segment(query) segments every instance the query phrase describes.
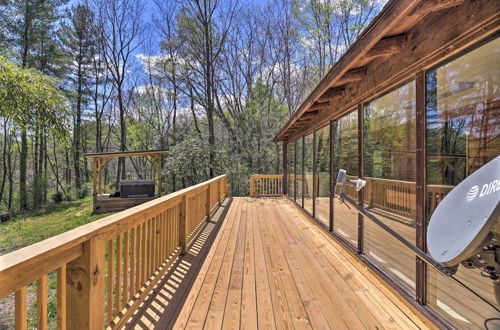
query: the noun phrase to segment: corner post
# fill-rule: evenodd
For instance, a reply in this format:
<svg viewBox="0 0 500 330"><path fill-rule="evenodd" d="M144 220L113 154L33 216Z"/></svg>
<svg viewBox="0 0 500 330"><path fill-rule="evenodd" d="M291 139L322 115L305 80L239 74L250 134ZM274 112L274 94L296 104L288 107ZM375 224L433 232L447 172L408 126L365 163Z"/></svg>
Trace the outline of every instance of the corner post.
<svg viewBox="0 0 500 330"><path fill-rule="evenodd" d="M105 242L100 234L83 243L83 254L78 258L67 264L66 279L67 287L66 296L68 308L66 314L68 329L102 329L104 325L105 275Z"/></svg>

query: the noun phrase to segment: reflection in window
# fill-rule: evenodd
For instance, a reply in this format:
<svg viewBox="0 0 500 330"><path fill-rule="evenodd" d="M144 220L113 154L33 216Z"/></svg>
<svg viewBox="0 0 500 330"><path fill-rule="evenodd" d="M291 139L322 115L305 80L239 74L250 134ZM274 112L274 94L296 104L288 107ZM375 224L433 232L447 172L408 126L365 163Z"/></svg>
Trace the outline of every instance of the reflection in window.
<svg viewBox="0 0 500 330"><path fill-rule="evenodd" d="M358 176L358 115L357 111L353 111L334 122L333 159L335 179L339 169L345 169L349 175ZM349 242L355 246L357 245L358 212L339 203L338 198L334 198L334 231ZM357 192L352 187L348 186L346 190L346 194L357 200Z"/></svg>
<svg viewBox="0 0 500 330"><path fill-rule="evenodd" d="M415 181L416 173L416 119L415 96L415 82L411 81L370 102L365 108L365 176L367 184L364 190L365 202L370 209L387 225L411 242L415 243L416 185ZM415 254L378 226L369 220L365 220L365 252L368 258L395 277L410 290L414 291L416 286L415 277Z"/></svg>
<svg viewBox="0 0 500 330"><path fill-rule="evenodd" d="M304 209L313 215L313 152L313 133L304 138L304 187L303 191L304 195Z"/></svg>
<svg viewBox="0 0 500 330"><path fill-rule="evenodd" d="M500 154L500 39L496 39L448 63L428 72L426 77L427 89L427 211L429 219L440 200L456 185L487 162ZM491 317L498 317L498 313L490 306L452 280L444 277L431 270L428 281L428 303L459 328L483 327L484 320ZM478 270L467 269L460 265L456 277L479 295L493 304L496 304L490 279L483 277ZM500 326L500 322L489 324L490 328L496 326Z"/></svg>
<svg viewBox="0 0 500 330"><path fill-rule="evenodd" d="M328 125L316 131L316 175L317 179L316 198L316 218L320 220L324 225L329 225L329 215L330 211L329 208L330 204L329 197L330 196L329 189L329 145L330 141L329 137L330 133L330 127Z"/></svg>

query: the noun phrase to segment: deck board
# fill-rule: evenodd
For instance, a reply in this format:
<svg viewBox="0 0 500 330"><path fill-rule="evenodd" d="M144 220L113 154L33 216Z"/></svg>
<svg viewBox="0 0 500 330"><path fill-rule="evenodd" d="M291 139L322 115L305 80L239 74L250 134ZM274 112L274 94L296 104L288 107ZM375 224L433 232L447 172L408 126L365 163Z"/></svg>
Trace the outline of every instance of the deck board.
<svg viewBox="0 0 500 330"><path fill-rule="evenodd" d="M365 270L337 243L326 235L286 201L281 199L266 199L234 198L226 217L177 318L174 328L236 329L313 328L317 329L332 328L338 329L347 328L365 329L382 328L392 329L425 327L424 323L409 309L398 303L398 298L392 295L376 277Z"/></svg>

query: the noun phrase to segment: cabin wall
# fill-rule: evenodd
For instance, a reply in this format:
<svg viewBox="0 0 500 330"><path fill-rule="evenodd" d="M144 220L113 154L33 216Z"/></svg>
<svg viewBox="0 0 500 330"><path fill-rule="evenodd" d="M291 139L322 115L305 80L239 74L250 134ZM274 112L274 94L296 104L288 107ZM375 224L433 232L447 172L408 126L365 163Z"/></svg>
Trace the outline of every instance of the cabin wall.
<svg viewBox="0 0 500 330"><path fill-rule="evenodd" d="M482 276L478 271L460 267L456 277L462 284L453 279L444 277L428 267L393 238L353 210L339 204L334 195L334 181L339 168L346 169L349 175L364 177L368 183L360 195L348 188L347 194L363 203L399 234L425 250L427 222L436 206L451 189L484 164L500 154L500 39L498 35L498 3L494 1L467 1L459 6L432 13L408 32L408 45L399 54L375 60L369 65L366 79L350 84L342 98L335 100L327 109L322 110L295 135L286 140L287 196L379 273L408 299L437 321L459 328L483 328L484 320L499 316L491 280Z"/></svg>

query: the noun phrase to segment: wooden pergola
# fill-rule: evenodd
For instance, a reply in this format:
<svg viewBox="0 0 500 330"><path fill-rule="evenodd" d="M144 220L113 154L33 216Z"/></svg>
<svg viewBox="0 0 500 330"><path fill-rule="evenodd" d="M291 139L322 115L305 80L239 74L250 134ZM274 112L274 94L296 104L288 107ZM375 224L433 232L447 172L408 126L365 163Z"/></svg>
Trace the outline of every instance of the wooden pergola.
<svg viewBox="0 0 500 330"><path fill-rule="evenodd" d="M156 197L161 196L162 186L162 156L167 153L167 149L161 149L159 150L151 150L133 151L115 152L93 153L86 154L83 156L92 159L93 183L93 208L96 212L100 207L100 201L106 204L111 204L106 208L99 211L103 212L106 210L114 210L120 208L126 208L146 201L152 199L147 197L137 198L128 198L125 203L118 197L111 197L108 195L104 195L104 187L103 173L110 161L115 158L145 156L150 158L153 165L154 172L155 190ZM121 207L116 206L118 203Z"/></svg>

